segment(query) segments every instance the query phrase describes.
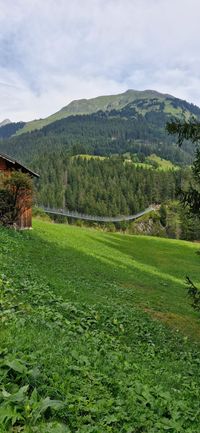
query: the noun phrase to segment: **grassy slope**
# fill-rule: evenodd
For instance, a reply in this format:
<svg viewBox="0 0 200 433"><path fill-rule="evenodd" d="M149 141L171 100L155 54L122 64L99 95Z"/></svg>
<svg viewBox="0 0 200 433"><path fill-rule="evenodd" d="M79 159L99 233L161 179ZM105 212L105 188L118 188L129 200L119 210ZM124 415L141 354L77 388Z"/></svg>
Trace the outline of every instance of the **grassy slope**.
<svg viewBox="0 0 200 433"><path fill-rule="evenodd" d="M151 161L155 162L159 165L158 169L161 170L166 171L171 170L175 170L179 169L179 167L173 164L171 161L161 158L158 156L154 154L153 154L148 157L147 156L147 161L151 162Z"/></svg>
<svg viewBox="0 0 200 433"><path fill-rule="evenodd" d="M80 158L88 160L93 159L101 160L102 161L106 159L107 159L107 157L96 155L83 154L80 154L72 156L72 159Z"/></svg>
<svg viewBox="0 0 200 433"><path fill-rule="evenodd" d="M114 298L116 304L126 303L133 305L137 304L143 308L154 309L163 314L163 318L171 313L173 322L179 327L184 328L186 332L194 331L200 335L199 323L189 304L186 294L184 278L187 272L195 282L199 280L199 257L195 253L199 248L197 244L158 238L152 238L103 233L97 231L57 225L41 224L36 221L37 232L43 240L49 242L44 250L39 243L33 243L34 248L31 252L34 256L34 262L41 274L47 276L57 288L58 292L77 300L93 303L99 302L112 303Z"/></svg>
<svg viewBox="0 0 200 433"><path fill-rule="evenodd" d="M186 272L197 282L199 277L198 245L187 242L164 239L102 233L94 230L34 221L34 231L18 233L0 229L0 273L12 278L11 287L17 287L11 294L12 308L7 306L1 337L7 358L18 358L29 366L37 367L41 372L36 378L28 375L9 376L9 381L14 380L23 385L28 381L30 389L36 386L39 396L60 399L65 403L65 411L47 413L38 428L27 430L34 422L33 400L31 396L26 404L30 413L22 412L25 420L20 422L27 432L48 433L79 433L136 432L161 433L165 431L196 433L200 421L198 413L199 407L199 351L197 346L178 333L177 328L186 336L199 340L200 336L199 318L192 310L186 296L184 277ZM59 420L59 426L55 427L46 424L53 419ZM173 333L162 323L168 323L173 329ZM7 426L2 432L14 431Z"/></svg>
<svg viewBox="0 0 200 433"><path fill-rule="evenodd" d="M129 159L125 160L125 162L130 163L137 167L142 167L148 169L152 169L152 168L159 171L163 171L178 170L179 168L179 167L171 162L171 161L161 158L158 156L154 154L153 154L148 157L146 157L145 162L131 162L133 161ZM156 168L151 164L155 162L158 164L158 167Z"/></svg>
<svg viewBox="0 0 200 433"><path fill-rule="evenodd" d="M166 171L179 169L179 167L174 164L170 161L162 158L154 154L153 154L146 158L146 162L142 163L140 162L134 162L130 159L127 157L124 162L129 163L137 167L142 167L147 169L151 169L154 168L151 164L152 161L157 163L159 167L155 169L157 170ZM92 159L103 160L107 159L106 157L86 154L79 154L72 157L73 158L77 158L79 157L87 160Z"/></svg>

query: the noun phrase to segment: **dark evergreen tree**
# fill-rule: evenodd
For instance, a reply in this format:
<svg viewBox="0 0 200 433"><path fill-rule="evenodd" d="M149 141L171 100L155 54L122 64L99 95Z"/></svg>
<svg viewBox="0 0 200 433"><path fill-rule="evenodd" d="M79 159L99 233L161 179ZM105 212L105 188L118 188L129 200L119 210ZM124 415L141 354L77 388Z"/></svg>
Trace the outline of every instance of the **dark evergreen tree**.
<svg viewBox="0 0 200 433"><path fill-rule="evenodd" d="M179 147L183 145L184 140L190 140L197 145L196 150L195 159L192 167L193 177L193 181L190 185L186 191L182 191L182 201L186 207L188 207L191 213L197 217L200 221L200 150L198 146L200 139L200 122L195 119L190 120L182 122L179 120L168 123L167 129L170 134L177 135ZM193 307L200 312L200 292L199 287L195 286L189 277L187 277L188 289L188 293L191 298ZM191 236L191 228L194 226L184 224L184 217L182 223L185 230L186 226ZM192 220L192 224L196 223L194 217Z"/></svg>

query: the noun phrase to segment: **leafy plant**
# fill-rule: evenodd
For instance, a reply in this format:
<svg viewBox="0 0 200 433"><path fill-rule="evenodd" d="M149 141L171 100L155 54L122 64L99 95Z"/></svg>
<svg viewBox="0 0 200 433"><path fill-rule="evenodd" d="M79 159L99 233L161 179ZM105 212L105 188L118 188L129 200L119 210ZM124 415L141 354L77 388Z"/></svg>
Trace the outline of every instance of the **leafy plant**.
<svg viewBox="0 0 200 433"><path fill-rule="evenodd" d="M32 203L32 199L33 185L31 177L28 175L19 171L11 172L10 176L5 176L1 178L0 201L0 220L3 225L12 225L18 222L20 216L23 214L24 210L30 208Z"/></svg>
<svg viewBox="0 0 200 433"><path fill-rule="evenodd" d="M187 275L186 279L188 287L188 294L192 301L192 305L193 307L196 311L200 311L200 291L197 286L193 283L189 277Z"/></svg>

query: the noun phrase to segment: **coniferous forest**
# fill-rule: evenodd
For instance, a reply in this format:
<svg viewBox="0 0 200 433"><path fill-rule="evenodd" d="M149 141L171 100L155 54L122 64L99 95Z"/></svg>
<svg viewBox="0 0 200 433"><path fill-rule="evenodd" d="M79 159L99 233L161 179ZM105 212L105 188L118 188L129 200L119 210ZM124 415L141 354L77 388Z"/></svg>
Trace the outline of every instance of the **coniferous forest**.
<svg viewBox="0 0 200 433"><path fill-rule="evenodd" d="M102 159L94 158L89 159L80 157L66 157L61 154L59 159L54 152L46 159L45 155L40 156L40 161L35 162L35 168L39 168L41 174L41 178L38 183L38 203L51 207L66 208L93 215L105 215L112 216L133 214L143 209L153 203L160 203L169 199L175 199L183 176L181 170L161 171L150 168L144 168L135 166L131 161L129 162L122 157L114 157Z"/></svg>

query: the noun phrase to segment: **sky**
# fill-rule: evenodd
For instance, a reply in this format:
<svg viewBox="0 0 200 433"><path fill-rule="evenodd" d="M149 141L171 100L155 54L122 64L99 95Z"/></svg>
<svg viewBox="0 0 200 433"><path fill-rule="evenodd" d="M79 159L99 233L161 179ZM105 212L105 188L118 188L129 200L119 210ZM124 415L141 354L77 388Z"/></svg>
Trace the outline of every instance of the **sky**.
<svg viewBox="0 0 200 433"><path fill-rule="evenodd" d="M199 35L200 7L200 0L0 0L0 121L8 117L13 121L26 121L47 116L57 111L74 99L95 97L100 95L121 93L129 89L143 90L152 89L179 97L200 106L200 39Z"/></svg>

